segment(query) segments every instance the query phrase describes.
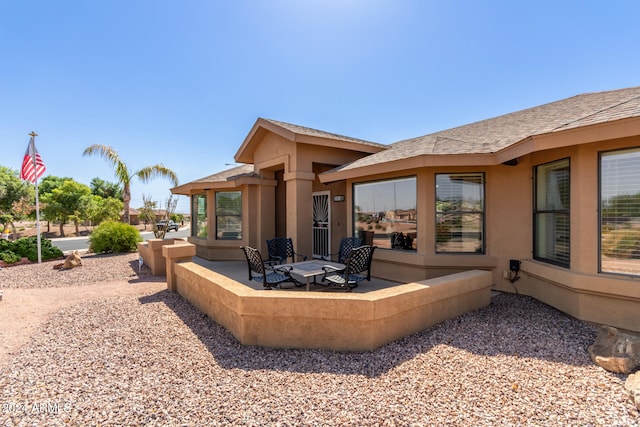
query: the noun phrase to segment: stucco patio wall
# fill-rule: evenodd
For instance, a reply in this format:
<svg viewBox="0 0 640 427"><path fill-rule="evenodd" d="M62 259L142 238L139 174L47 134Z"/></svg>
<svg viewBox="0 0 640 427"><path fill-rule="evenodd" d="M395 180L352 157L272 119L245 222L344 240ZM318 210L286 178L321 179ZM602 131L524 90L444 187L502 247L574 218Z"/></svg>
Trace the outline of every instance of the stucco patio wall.
<svg viewBox="0 0 640 427"><path fill-rule="evenodd" d="M168 245L173 245L177 242L186 242L186 240L182 238L171 238L167 239L150 239L144 242L138 242L138 251L144 262L150 269L152 275L158 276L162 276L166 275L166 262L162 252L162 247Z"/></svg>
<svg viewBox="0 0 640 427"><path fill-rule="evenodd" d="M173 287L179 294L233 334L242 344L281 348L314 348L341 351L363 351L372 350L392 341L422 330L445 320L488 305L490 301L492 274L486 271L475 270L365 293L323 292L313 292L278 290L254 290L227 277L192 262L175 263L175 283Z"/></svg>

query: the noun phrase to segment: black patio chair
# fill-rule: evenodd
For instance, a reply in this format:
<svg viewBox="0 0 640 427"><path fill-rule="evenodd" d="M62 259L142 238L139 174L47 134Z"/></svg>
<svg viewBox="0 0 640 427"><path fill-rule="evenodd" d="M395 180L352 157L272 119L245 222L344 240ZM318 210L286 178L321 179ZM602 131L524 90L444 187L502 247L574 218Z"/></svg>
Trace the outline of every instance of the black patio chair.
<svg viewBox="0 0 640 427"><path fill-rule="evenodd" d="M344 262L350 253L353 248L360 247L363 243L363 239L356 237L348 237L346 238L342 238L340 244L339 249L337 253L328 254L322 257L323 260L330 261L335 260L336 262L344 264Z"/></svg>
<svg viewBox="0 0 640 427"><path fill-rule="evenodd" d="M296 262L296 256L305 261L307 260L307 256L302 254L296 253L291 238L275 237L275 238L266 240L269 256L269 261L274 261L279 264L286 263L289 258L291 258L292 262Z"/></svg>
<svg viewBox="0 0 640 427"><path fill-rule="evenodd" d="M249 280L254 280L263 283L263 287L266 289L271 289L274 287L280 287L281 284L285 282L292 282L296 286L300 285L296 280L292 278L290 273L291 267L279 267L270 265L263 260L261 254L257 249L247 246L241 246L247 260L249 277Z"/></svg>
<svg viewBox="0 0 640 427"><path fill-rule="evenodd" d="M342 288L348 291L358 286L358 283L364 280L370 281L372 257L376 246L364 245L356 248L353 248L344 263L345 267L341 269L328 265L323 267L325 273L318 284Z"/></svg>

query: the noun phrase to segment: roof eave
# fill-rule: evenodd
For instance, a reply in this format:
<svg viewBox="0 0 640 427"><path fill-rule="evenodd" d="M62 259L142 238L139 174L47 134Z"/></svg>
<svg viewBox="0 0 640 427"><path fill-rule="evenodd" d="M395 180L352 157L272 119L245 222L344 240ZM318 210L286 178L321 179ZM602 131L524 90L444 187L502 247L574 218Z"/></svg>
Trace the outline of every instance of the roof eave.
<svg viewBox="0 0 640 427"><path fill-rule="evenodd" d="M211 190L224 190L237 188L246 185L257 185L276 186L276 181L275 180L252 176L239 176L241 177L223 181L196 181L176 187L170 189L172 194L189 195L202 191Z"/></svg>
<svg viewBox="0 0 640 427"><path fill-rule="evenodd" d="M325 147L355 151L368 154L373 154L388 149L387 146L359 143L336 139L324 138L324 137L296 134L293 140L294 142L315 145L321 145Z"/></svg>
<svg viewBox="0 0 640 427"><path fill-rule="evenodd" d="M255 148L253 142L260 134L261 130L266 130L283 137L294 142L296 134L293 132L268 121L262 118L258 118L234 156L235 162L253 164L253 153Z"/></svg>
<svg viewBox="0 0 640 427"><path fill-rule="evenodd" d="M321 183L329 183L343 180L364 178L370 176L428 167L467 166L477 166L486 165L494 162L495 155L491 153L477 153L473 154L458 154L422 155L359 167L336 171L329 171L319 175L319 179Z"/></svg>
<svg viewBox="0 0 640 427"><path fill-rule="evenodd" d="M623 119L574 128L553 131L524 138L495 153L439 154L420 155L418 156L342 170L325 172L319 176L321 183L327 183L349 179L356 179L374 175L424 167L467 166L488 166L497 165L536 152L551 149L630 137L640 135L640 117L631 117Z"/></svg>

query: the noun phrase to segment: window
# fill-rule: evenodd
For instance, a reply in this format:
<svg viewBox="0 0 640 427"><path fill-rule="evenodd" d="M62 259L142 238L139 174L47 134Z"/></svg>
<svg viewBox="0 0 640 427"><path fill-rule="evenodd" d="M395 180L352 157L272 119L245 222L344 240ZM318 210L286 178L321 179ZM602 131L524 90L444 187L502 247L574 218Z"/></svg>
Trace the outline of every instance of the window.
<svg viewBox="0 0 640 427"><path fill-rule="evenodd" d="M566 267L570 266L570 163L568 158L538 166L534 168L535 189L534 212L534 258L539 260Z"/></svg>
<svg viewBox="0 0 640 427"><path fill-rule="evenodd" d="M357 237L361 237L364 241L382 248L401 250L416 250L417 245L416 238L417 234L416 221L416 177L412 177L363 183L353 184L354 215L354 227Z"/></svg>
<svg viewBox="0 0 640 427"><path fill-rule="evenodd" d="M436 213L436 253L484 253L484 173L457 173L455 174L436 174L435 178L436 188L436 201L435 205Z"/></svg>
<svg viewBox="0 0 640 427"><path fill-rule="evenodd" d="M192 195L192 206L191 208L192 224L191 236L206 238L208 233L207 228L207 204L205 192L200 194Z"/></svg>
<svg viewBox="0 0 640 427"><path fill-rule="evenodd" d="M604 272L633 275L640 275L640 147L628 150L602 153L600 159L600 271Z"/></svg>
<svg viewBox="0 0 640 427"><path fill-rule="evenodd" d="M230 192L216 192L216 196L215 200L216 204L216 239L227 240L238 240L242 239L242 193L239 191L232 191Z"/></svg>

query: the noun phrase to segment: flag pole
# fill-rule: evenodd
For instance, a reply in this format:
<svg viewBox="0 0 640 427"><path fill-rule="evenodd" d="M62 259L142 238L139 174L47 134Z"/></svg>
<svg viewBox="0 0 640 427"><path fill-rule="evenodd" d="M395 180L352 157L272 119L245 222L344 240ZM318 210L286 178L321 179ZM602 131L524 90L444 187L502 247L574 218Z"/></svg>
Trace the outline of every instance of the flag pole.
<svg viewBox="0 0 640 427"><path fill-rule="evenodd" d="M35 137L39 135L32 131L29 135L31 136L30 145L30 151L32 156L32 160L35 174L35 191L36 213L36 221L37 243L37 247L38 263L41 264L41 244L40 221L39 203L38 186L38 179L36 158L35 141Z"/></svg>

